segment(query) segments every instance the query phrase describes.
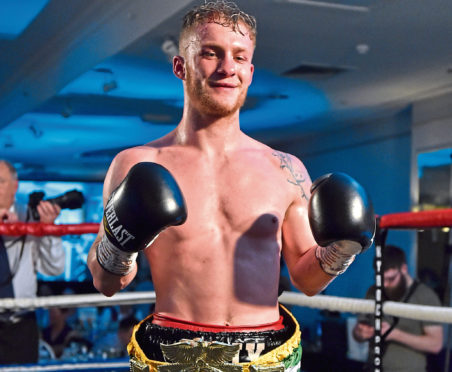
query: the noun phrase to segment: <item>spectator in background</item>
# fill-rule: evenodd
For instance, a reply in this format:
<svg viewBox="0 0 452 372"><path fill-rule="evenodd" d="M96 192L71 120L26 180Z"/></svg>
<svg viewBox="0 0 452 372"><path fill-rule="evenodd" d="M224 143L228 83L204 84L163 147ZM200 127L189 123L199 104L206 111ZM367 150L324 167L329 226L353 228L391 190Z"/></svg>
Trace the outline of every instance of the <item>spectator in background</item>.
<svg viewBox="0 0 452 372"><path fill-rule="evenodd" d="M100 355L104 357L124 357L128 356L127 350L127 346L131 338L134 326L139 322L133 314L129 314L118 321L116 330L107 334L102 338L96 342L94 346L94 350L95 354Z"/></svg>
<svg viewBox="0 0 452 372"><path fill-rule="evenodd" d="M31 298L36 297L37 289L37 272L47 275L59 275L64 271L65 255L62 246L61 238L46 236L41 238L29 235L17 237L7 236L0 237L0 298ZM9 312L9 311L0 312L0 364L36 363L38 361L39 333L35 312L31 311ZM18 187L18 179L17 172L13 165L5 160L0 160L0 215L3 223L12 223L20 221L27 221L27 210L26 206L15 204L15 197ZM60 207L47 201L41 201L37 207L41 223L53 223L60 213Z"/></svg>
<svg viewBox="0 0 452 372"><path fill-rule="evenodd" d="M427 353L437 353L441 350L443 343L443 330L442 325L430 322L410 319L385 317L383 320L381 333L383 337L387 332L382 353L383 367L385 371L425 372L427 367ZM436 293L430 288L414 279L409 275L404 251L397 246L387 245L383 251L383 263L382 267L384 287L384 300L396 301L419 305L441 306L440 301ZM359 342L370 341L369 354L369 361L372 361L372 344L374 333L373 319L368 316L358 317L357 323L353 330L353 336ZM366 298L375 299L375 286L371 286L367 292Z"/></svg>
<svg viewBox="0 0 452 372"><path fill-rule="evenodd" d="M68 308L49 308L49 324L42 332L42 338L53 350L56 358L60 358L64 350L69 344L71 340L76 339L80 337L76 331L68 324L68 319L74 311Z"/></svg>
<svg viewBox="0 0 452 372"><path fill-rule="evenodd" d="M131 338L133 331L134 326L139 322L134 316L129 316L122 319L119 324L118 331L117 335L118 335L118 357L124 357L128 356L127 350L127 346Z"/></svg>

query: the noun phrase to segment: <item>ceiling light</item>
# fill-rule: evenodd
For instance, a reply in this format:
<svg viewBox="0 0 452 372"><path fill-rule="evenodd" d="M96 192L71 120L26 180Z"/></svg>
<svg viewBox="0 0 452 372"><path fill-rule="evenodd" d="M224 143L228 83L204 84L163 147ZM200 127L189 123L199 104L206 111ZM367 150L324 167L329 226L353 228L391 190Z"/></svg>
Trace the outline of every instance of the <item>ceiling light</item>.
<svg viewBox="0 0 452 372"><path fill-rule="evenodd" d="M370 49L369 45L363 43L361 44L356 45L356 49L358 53L362 55L367 54Z"/></svg>

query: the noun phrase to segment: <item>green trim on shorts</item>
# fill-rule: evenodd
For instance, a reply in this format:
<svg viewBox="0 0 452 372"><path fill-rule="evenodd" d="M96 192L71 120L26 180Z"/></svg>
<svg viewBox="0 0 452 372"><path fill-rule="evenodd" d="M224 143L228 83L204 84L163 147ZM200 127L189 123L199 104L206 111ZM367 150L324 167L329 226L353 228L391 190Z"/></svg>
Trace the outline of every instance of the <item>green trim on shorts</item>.
<svg viewBox="0 0 452 372"><path fill-rule="evenodd" d="M302 357L302 348L301 341L300 343L296 349L294 349L292 353L286 358L282 361L286 370L295 371L300 371L300 364ZM298 367L298 369L293 369L294 367Z"/></svg>

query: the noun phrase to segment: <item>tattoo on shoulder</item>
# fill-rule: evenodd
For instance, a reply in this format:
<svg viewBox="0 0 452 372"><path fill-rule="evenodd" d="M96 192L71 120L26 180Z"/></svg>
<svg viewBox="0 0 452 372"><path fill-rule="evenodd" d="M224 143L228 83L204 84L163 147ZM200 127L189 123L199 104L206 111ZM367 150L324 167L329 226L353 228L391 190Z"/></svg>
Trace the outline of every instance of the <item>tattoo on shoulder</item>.
<svg viewBox="0 0 452 372"><path fill-rule="evenodd" d="M291 176L286 180L290 183L298 186L301 192L301 197L306 200L309 200L304 189L303 184L307 179L302 175L301 171L296 171L292 165L292 161L289 155L285 153L278 151L274 151L272 155L278 157L280 161L280 168L282 169L286 168L289 172Z"/></svg>

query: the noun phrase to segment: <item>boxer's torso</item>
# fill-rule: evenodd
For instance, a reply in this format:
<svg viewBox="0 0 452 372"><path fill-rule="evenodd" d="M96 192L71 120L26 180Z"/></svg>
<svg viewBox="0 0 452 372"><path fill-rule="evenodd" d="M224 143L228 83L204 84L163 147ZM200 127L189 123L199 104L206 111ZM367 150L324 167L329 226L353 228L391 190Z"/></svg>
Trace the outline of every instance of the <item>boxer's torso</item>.
<svg viewBox="0 0 452 372"><path fill-rule="evenodd" d="M195 147L160 144L140 147L129 150L122 154L126 168L139 161L153 161L165 166L174 176L186 199L188 218L184 225L168 228L144 251L150 264L157 299L156 311L189 321L225 325L253 325L277 321L279 314L277 303L280 264L281 230L286 211L294 199L299 196L299 189L287 180L289 175L281 166L281 161L272 149L244 136L245 140L232 150L219 153L205 153Z"/></svg>

